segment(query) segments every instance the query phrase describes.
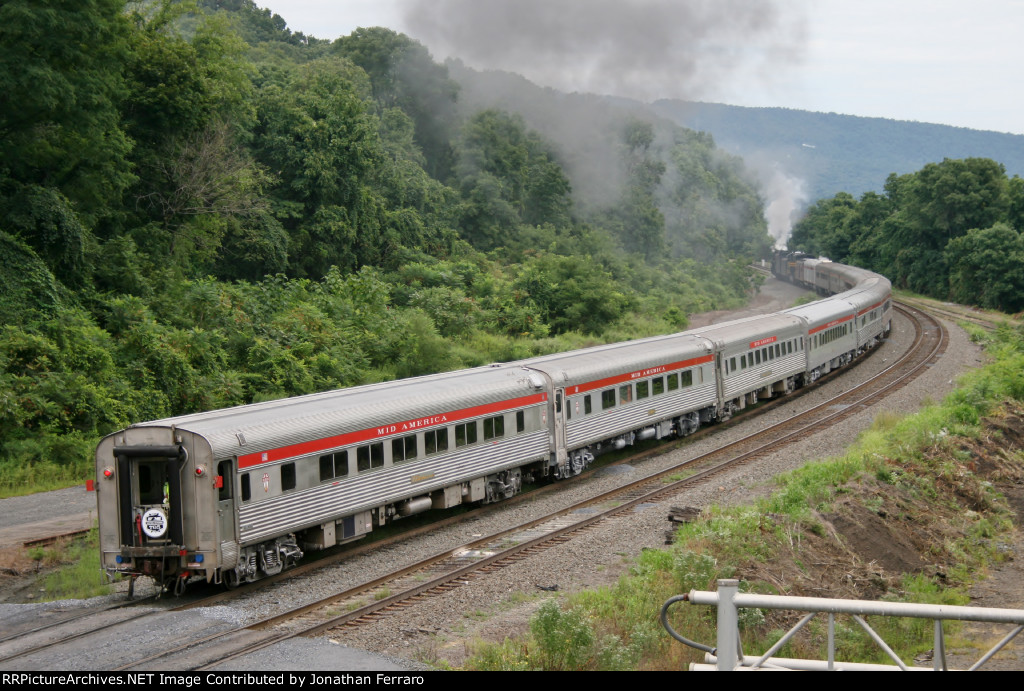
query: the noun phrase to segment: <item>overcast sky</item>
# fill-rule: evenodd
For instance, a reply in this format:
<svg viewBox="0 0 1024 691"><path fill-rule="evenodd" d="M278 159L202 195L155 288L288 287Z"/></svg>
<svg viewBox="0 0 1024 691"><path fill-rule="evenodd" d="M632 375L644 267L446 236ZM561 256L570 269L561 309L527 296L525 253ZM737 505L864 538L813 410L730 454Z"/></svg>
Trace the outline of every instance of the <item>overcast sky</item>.
<svg viewBox="0 0 1024 691"><path fill-rule="evenodd" d="M255 0L283 17L292 30L331 40L362 26L386 26L423 42L438 60L456 56L472 67L515 71L542 85L569 91L592 91L650 100L676 98L752 106L774 106L917 121L1024 134L1024 91L1020 74L1024 68L1024 0L604 0Z"/></svg>

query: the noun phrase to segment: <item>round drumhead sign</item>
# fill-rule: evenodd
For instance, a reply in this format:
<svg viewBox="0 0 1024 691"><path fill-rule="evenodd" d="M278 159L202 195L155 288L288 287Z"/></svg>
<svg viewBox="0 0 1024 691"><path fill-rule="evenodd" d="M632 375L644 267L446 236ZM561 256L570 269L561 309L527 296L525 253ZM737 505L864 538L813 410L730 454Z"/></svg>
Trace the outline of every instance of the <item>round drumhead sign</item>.
<svg viewBox="0 0 1024 691"><path fill-rule="evenodd" d="M150 538L160 538L167 532L167 517L161 509L157 508L151 508L144 513L141 520L143 532Z"/></svg>

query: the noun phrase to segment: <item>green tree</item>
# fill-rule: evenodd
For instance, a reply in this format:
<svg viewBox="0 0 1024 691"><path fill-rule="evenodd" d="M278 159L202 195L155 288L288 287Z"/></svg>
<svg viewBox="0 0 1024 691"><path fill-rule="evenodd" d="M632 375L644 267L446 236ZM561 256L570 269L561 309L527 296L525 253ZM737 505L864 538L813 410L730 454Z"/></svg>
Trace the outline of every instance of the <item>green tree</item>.
<svg viewBox="0 0 1024 691"><path fill-rule="evenodd" d="M569 226L571 202L569 181L538 134L528 131L521 117L495 110L478 112L464 128L460 154L459 173L463 197L466 201L462 225L468 239L478 248L489 249L514 241L513 236L518 225L549 223L556 227Z"/></svg>
<svg viewBox="0 0 1024 691"><path fill-rule="evenodd" d="M848 246L850 239L847 234L847 224L854 215L857 203L853 196L842 191L830 199L819 200L808 209L804 217L794 229L789 242L790 248L814 255L825 256L836 261L842 261L848 252Z"/></svg>
<svg viewBox="0 0 1024 691"><path fill-rule="evenodd" d="M124 0L8 0L0 5L0 175L23 184L56 189L74 204L88 226L96 216L108 212L132 178L127 158L131 145L121 127L119 106L125 92L121 67L128 57L128 25L124 15Z"/></svg>
<svg viewBox="0 0 1024 691"><path fill-rule="evenodd" d="M371 184L371 175L381 156L376 127L361 95L369 91L364 72L347 61L333 57L320 59L301 67L287 85L269 84L260 95L259 123L255 144L259 161L281 181L274 189L274 213L289 234L292 269L300 275L321 277L332 264L348 268L378 261L382 210Z"/></svg>
<svg viewBox="0 0 1024 691"><path fill-rule="evenodd" d="M382 27L357 28L351 35L337 39L332 49L362 68L369 76L378 115L382 116L389 109L398 108L408 115L414 123L415 143L423 153L425 170L437 180L446 180L452 172L454 157L451 141L456 127L456 103L459 86L449 78L447 67L434 62L425 46L407 36Z"/></svg>
<svg viewBox="0 0 1024 691"><path fill-rule="evenodd" d="M1024 238L1006 223L998 223L986 229L971 229L966 234L951 241L945 248L946 260L949 266L950 297L959 302L1010 312L1017 312L1024 309Z"/></svg>
<svg viewBox="0 0 1024 691"><path fill-rule="evenodd" d="M66 283L80 285L87 269L85 251L98 221L118 212L123 192L133 180L128 156L132 146L120 123L120 107L125 91L122 67L128 56L127 28L123 0L85 0L81 2L26 0L0 2L0 227L27 243Z"/></svg>
<svg viewBox="0 0 1024 691"><path fill-rule="evenodd" d="M598 335L619 319L631 305L631 299L619 290L613 276L587 257L544 254L527 259L512 286L526 294L555 333L574 331Z"/></svg>

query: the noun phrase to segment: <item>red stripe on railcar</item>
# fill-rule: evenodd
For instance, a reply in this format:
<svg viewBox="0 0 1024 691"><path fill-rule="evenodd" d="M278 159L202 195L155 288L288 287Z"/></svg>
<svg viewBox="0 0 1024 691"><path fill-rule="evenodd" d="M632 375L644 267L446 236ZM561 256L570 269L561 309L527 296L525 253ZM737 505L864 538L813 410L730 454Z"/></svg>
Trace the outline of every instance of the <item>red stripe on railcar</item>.
<svg viewBox="0 0 1024 691"><path fill-rule="evenodd" d="M617 384L643 378L649 376L654 376L687 368L714 361L712 355L700 357L653 367L586 383L566 388L566 395L574 395Z"/></svg>
<svg viewBox="0 0 1024 691"><path fill-rule="evenodd" d="M339 435L309 441L259 452L238 456L239 468L242 469L295 457L322 452L389 436L451 423L476 417L525 407L545 402L547 398L546 392L534 395L487 404L389 424Z"/></svg>
<svg viewBox="0 0 1024 691"><path fill-rule="evenodd" d="M819 332L851 320L855 317L853 315L849 315L842 318L834 320L822 326L809 330L809 334L813 335Z"/></svg>
<svg viewBox="0 0 1024 691"><path fill-rule="evenodd" d="M866 313L884 304L885 300L883 300L871 306L864 309L857 313L857 316L861 316Z"/></svg>

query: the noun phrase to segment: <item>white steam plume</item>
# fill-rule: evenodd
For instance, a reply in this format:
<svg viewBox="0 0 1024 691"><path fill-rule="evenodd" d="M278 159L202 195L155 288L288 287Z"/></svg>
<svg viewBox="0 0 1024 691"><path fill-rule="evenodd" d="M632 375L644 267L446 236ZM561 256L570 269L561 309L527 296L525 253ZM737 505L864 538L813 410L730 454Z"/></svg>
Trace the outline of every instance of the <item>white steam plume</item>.
<svg viewBox="0 0 1024 691"><path fill-rule="evenodd" d="M804 44L805 22L802 12L789 12L795 4L778 0L404 0L404 23L412 37L425 43L436 56L454 56L479 69L497 69L521 73L533 82L563 90L617 95L646 100L657 98L710 99L727 92L733 77L742 72L768 82L780 64L798 59Z"/></svg>

